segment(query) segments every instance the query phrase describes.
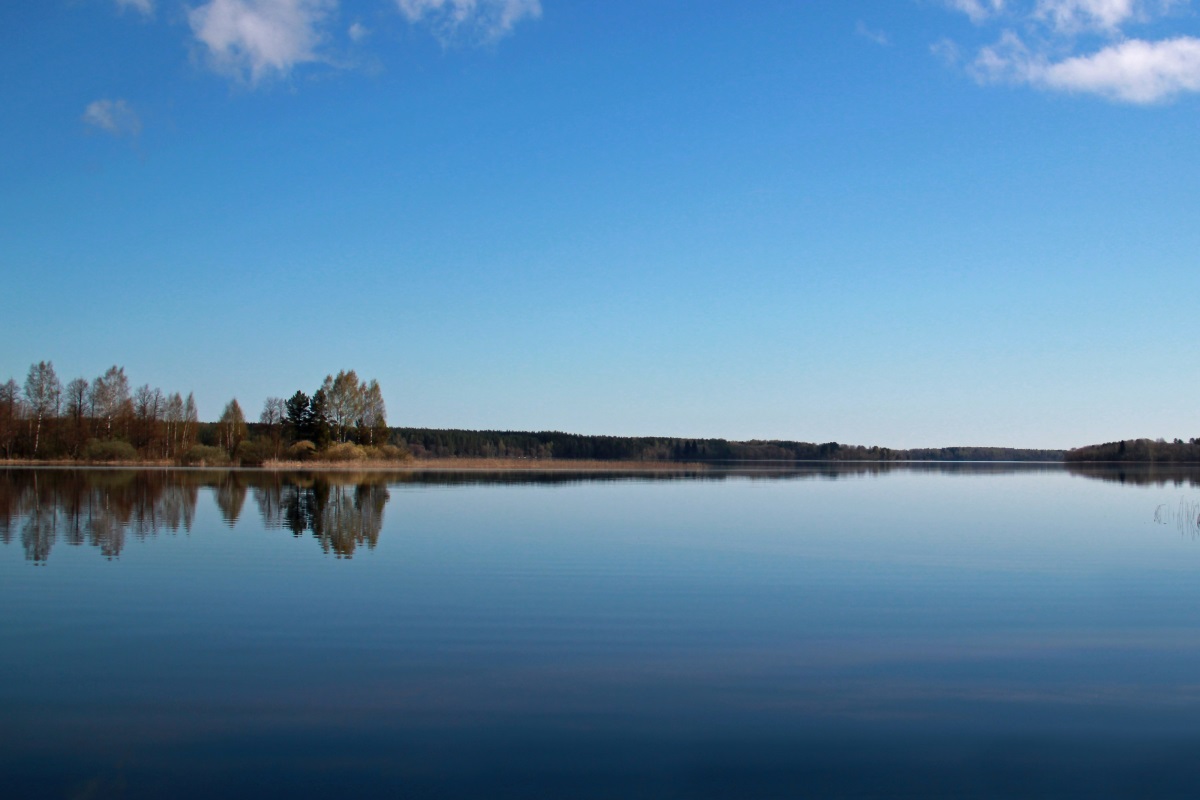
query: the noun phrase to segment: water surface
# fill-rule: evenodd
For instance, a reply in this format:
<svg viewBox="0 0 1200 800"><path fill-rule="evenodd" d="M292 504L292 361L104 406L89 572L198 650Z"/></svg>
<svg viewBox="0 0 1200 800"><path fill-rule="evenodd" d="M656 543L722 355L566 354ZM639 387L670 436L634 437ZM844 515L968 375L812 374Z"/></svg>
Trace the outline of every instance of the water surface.
<svg viewBox="0 0 1200 800"><path fill-rule="evenodd" d="M1200 473L1038 465L863 466L671 474L303 473L184 470L3 470L0 479L0 781L18 797L404 797L1192 796L1200 767L1200 547L1190 504L1200 499Z"/></svg>

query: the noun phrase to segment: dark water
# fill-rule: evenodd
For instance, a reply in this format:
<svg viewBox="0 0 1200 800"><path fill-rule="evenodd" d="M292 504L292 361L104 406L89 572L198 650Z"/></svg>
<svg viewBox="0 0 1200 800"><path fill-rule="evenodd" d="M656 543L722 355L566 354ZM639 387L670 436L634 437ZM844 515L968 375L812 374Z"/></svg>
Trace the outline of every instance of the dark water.
<svg viewBox="0 0 1200 800"><path fill-rule="evenodd" d="M989 465L645 476L387 474L329 475L204 471L0 470L0 790L3 797L666 797L1195 796L1200 785L1200 473Z"/></svg>

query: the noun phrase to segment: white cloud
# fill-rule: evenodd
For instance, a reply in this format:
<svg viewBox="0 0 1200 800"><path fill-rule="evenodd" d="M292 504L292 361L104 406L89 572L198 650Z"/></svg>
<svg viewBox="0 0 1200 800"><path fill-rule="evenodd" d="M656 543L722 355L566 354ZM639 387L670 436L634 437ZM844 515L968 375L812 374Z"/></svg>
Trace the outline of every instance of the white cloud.
<svg viewBox="0 0 1200 800"><path fill-rule="evenodd" d="M882 46L886 46L890 44L890 40L886 32L870 29L863 21L859 20L856 25L856 34Z"/></svg>
<svg viewBox="0 0 1200 800"><path fill-rule="evenodd" d="M1140 4L1137 0L1038 0L1034 13L1035 18L1048 24L1058 31L1066 33L1074 33L1086 30L1101 30L1111 32L1119 31L1120 27L1138 13Z"/></svg>
<svg viewBox="0 0 1200 800"><path fill-rule="evenodd" d="M446 41L465 32L486 41L494 41L510 33L516 23L526 18L536 19L541 15L540 0L395 0L401 12L411 23L426 22L431 25L438 36Z"/></svg>
<svg viewBox="0 0 1200 800"><path fill-rule="evenodd" d="M1187 35L1155 40L1127 37L1127 27L1159 20L1191 0L1024 0L1010 0L1002 6L997 0L945 0L980 23L986 22L988 9L1004 10L1006 19L1019 25L1020 35L1012 30L1003 31L996 43L982 47L967 68L980 83L1000 82L1033 86L1045 90L1092 94L1120 102L1146 104L1170 100L1185 92L1200 92L1200 40ZM940 42L932 51L951 64L953 51ZM1102 37L1100 49L1082 53L1081 49L1090 43L1095 46L1097 36Z"/></svg>
<svg viewBox="0 0 1200 800"><path fill-rule="evenodd" d="M117 6L123 10L127 8L131 8L140 12L146 15L151 15L154 11L154 0L116 0Z"/></svg>
<svg viewBox="0 0 1200 800"><path fill-rule="evenodd" d="M348 27L347 34L352 41L357 42L361 41L370 34L370 30L359 22L354 22Z"/></svg>
<svg viewBox="0 0 1200 800"><path fill-rule="evenodd" d="M998 44L982 49L973 66L977 79L987 81L1004 81L1029 84L1052 90L1089 93L1128 103L1147 104L1169 100L1181 93L1200 91L1200 39L1184 37L1158 41L1129 40L1108 46L1095 53L1053 61L1031 51L1012 33L1006 33Z"/></svg>
<svg viewBox="0 0 1200 800"><path fill-rule="evenodd" d="M116 136L126 135L135 136L139 134L142 126L140 119L124 99L99 99L87 105L82 118L83 122Z"/></svg>
<svg viewBox="0 0 1200 800"><path fill-rule="evenodd" d="M256 83L266 77L287 75L295 65L323 60L316 49L323 39L320 27L336 8L337 0L210 0L188 12L188 21L195 36L207 49L210 62L217 70Z"/></svg>
<svg viewBox="0 0 1200 800"><path fill-rule="evenodd" d="M1070 58L1048 66L1041 77L1042 83L1052 88L1094 93L1130 103L1152 103L1172 98L1180 93L1200 91L1200 38L1179 37L1173 39L1158 41L1129 40L1103 49L1091 55Z"/></svg>
<svg viewBox="0 0 1200 800"><path fill-rule="evenodd" d="M1004 0L945 0L948 6L967 15L974 24L981 24L990 18L1004 11Z"/></svg>

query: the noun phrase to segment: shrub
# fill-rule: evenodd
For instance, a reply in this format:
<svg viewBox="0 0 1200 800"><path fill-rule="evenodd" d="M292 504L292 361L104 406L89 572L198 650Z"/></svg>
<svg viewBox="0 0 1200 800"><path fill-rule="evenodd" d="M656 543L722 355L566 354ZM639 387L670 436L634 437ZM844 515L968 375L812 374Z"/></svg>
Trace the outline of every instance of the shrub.
<svg viewBox="0 0 1200 800"><path fill-rule="evenodd" d="M112 462L135 461L138 457L136 450L127 442L118 440L102 441L93 439L88 441L83 452L83 458L88 461Z"/></svg>
<svg viewBox="0 0 1200 800"><path fill-rule="evenodd" d="M194 466L225 466L229 464L230 460L226 452L222 448L204 445L195 445L180 457L180 462L185 465Z"/></svg>
<svg viewBox="0 0 1200 800"><path fill-rule="evenodd" d="M365 459L367 454L361 446L350 443L339 443L328 448L322 455L323 460L335 462L341 462L356 461Z"/></svg>
<svg viewBox="0 0 1200 800"><path fill-rule="evenodd" d="M399 461L408 460L411 456L406 449L393 445L387 444L375 448L378 454L376 457L384 460L395 461Z"/></svg>
<svg viewBox="0 0 1200 800"><path fill-rule="evenodd" d="M306 440L300 440L291 445L286 451L287 458L291 460L304 461L309 460L315 456L316 452L316 446L312 441Z"/></svg>
<svg viewBox="0 0 1200 800"><path fill-rule="evenodd" d="M244 466L260 466L266 461L274 457L275 452L273 444L269 441L261 439L242 441L238 446L236 453L238 462Z"/></svg>

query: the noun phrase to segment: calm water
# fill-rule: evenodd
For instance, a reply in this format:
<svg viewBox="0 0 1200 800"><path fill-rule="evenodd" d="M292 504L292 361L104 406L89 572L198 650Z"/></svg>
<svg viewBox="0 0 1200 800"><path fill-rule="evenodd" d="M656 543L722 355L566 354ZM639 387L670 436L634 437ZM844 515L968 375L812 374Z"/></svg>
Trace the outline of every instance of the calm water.
<svg viewBox="0 0 1200 800"><path fill-rule="evenodd" d="M0 470L0 791L6 798L415 797L1194 796L1200 777L1200 474L995 465L666 476L313 474L204 471Z"/></svg>

